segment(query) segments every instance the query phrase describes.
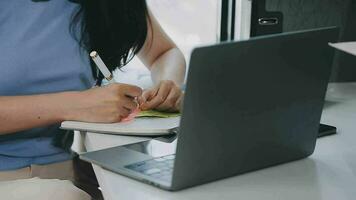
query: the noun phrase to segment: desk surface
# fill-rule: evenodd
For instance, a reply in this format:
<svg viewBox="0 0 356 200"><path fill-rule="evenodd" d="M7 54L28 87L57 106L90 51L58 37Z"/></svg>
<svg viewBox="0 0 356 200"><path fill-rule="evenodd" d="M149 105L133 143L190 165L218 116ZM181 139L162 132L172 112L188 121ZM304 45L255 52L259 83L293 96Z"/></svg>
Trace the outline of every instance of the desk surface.
<svg viewBox="0 0 356 200"><path fill-rule="evenodd" d="M312 199L314 200L321 199L325 200L330 199L354 199L356 195L356 83L341 83L336 84L330 84L328 91L326 102L322 117L322 123L338 126L338 134L333 136L318 139L315 153L309 158L294 162L234 177L176 192L167 192L145 184L108 171L97 166L93 166L106 200L118 199L123 200L127 199L132 200L152 199L159 200L192 199L197 200L222 199L226 200L231 199L247 199L251 200L258 199L291 199ZM85 143L86 147L89 151L101 149L124 144L132 143L149 139L145 138L118 136L88 133L85 138Z"/></svg>

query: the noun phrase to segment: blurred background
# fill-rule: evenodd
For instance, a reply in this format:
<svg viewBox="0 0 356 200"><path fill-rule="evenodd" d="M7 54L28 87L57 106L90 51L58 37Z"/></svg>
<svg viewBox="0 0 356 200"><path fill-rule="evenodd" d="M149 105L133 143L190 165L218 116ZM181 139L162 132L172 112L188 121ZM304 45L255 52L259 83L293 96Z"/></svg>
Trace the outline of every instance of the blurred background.
<svg viewBox="0 0 356 200"><path fill-rule="evenodd" d="M190 54L194 47L199 46L217 43L218 41L220 13L220 5L219 0L147 0L148 5L153 14L158 20L165 31L173 40L182 51L188 64L190 59ZM152 83L148 74L148 70L143 65L138 58L134 58L127 66L115 72L115 80L121 82L137 84L137 79L140 79L139 83L141 87L146 88Z"/></svg>
<svg viewBox="0 0 356 200"><path fill-rule="evenodd" d="M189 67L190 54L194 47L216 43L228 40L236 40L263 35L330 26L339 26L341 30L339 41L356 41L356 0L147 0L148 6L163 28L178 46L182 51ZM143 88L147 88L152 84L147 70L139 60L135 58L128 65L114 73L116 81L125 83L138 84ZM356 81L356 58L345 53L340 52L336 52L334 63L334 71L331 80L333 82L341 82ZM278 18L278 23L266 26L259 24L259 19L267 18Z"/></svg>

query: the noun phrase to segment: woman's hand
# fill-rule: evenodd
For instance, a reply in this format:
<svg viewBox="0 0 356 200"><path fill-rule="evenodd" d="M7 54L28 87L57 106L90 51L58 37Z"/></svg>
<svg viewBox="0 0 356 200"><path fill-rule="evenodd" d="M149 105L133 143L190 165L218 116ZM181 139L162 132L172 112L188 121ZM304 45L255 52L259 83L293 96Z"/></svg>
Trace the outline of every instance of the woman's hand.
<svg viewBox="0 0 356 200"><path fill-rule="evenodd" d="M103 87L98 87L94 88L81 92L77 96L77 98L72 101L73 107L73 112L69 120L81 121L90 122L98 122L107 123L118 122L122 119L127 117L130 113L138 107L137 98L143 94L141 88L131 85L114 83Z"/></svg>
<svg viewBox="0 0 356 200"><path fill-rule="evenodd" d="M161 81L157 86L151 89L144 91L142 95L138 98L141 110L149 110L153 109L161 111L174 112L176 112L180 110L180 105L183 97L183 93L178 85L174 83L175 82L168 80L164 80L166 81Z"/></svg>

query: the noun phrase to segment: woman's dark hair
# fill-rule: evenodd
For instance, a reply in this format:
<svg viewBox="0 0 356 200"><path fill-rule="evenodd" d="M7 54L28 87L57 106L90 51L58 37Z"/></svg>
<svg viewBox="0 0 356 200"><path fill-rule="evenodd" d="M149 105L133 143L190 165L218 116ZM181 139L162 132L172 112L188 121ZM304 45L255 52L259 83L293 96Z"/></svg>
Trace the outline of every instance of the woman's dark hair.
<svg viewBox="0 0 356 200"><path fill-rule="evenodd" d="M98 52L103 60L107 65L110 71L127 64L133 57L144 45L147 35L149 19L147 5L145 0L76 0L81 6L79 11L74 15L71 27L72 32L76 37L82 46L89 52L93 50ZM93 63L91 64L94 77L100 82L103 78L100 72L99 74L96 67ZM78 31L80 32L79 37L78 36Z"/></svg>
<svg viewBox="0 0 356 200"><path fill-rule="evenodd" d="M73 20L70 29L73 35L85 50L89 53L93 50L97 51L110 70L110 72L127 64L133 57L143 46L147 37L148 27L150 24L150 20L148 16L148 10L146 0L68 0L81 5L79 10L73 14ZM103 77L101 73L100 74L92 61L91 66L94 77L97 81L97 84L100 84ZM31 0L35 2L50 1L48 0Z"/></svg>

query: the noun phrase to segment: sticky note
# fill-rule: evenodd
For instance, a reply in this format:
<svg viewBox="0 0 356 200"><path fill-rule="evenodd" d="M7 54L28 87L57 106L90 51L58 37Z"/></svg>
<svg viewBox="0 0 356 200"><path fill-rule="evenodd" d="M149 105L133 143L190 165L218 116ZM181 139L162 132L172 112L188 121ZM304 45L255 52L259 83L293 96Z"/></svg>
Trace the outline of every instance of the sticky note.
<svg viewBox="0 0 356 200"><path fill-rule="evenodd" d="M135 119L133 118L141 118L145 117L158 118L165 118L176 117L180 116L180 112L176 113L164 112L152 110L142 111L140 109L136 109L136 110L132 112L129 116L121 120L121 122L129 122L133 120Z"/></svg>
<svg viewBox="0 0 356 200"><path fill-rule="evenodd" d="M161 112L160 111L152 110L148 110L146 111L140 111L136 116L136 118L147 117L152 117L163 118L176 117L180 116L180 113Z"/></svg>

